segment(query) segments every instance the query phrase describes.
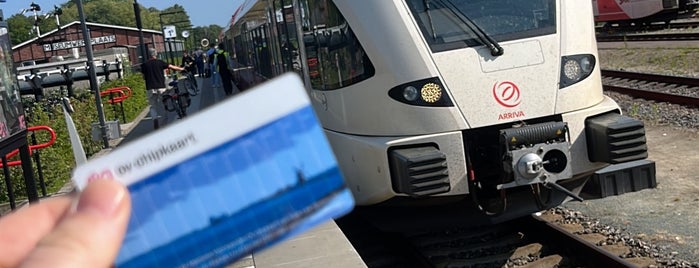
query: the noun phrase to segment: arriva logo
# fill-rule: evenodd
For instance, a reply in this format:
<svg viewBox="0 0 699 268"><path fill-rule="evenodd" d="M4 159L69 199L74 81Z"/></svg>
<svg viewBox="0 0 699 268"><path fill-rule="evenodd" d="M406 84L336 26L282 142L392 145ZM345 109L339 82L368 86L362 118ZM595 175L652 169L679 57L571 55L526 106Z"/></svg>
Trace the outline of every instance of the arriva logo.
<svg viewBox="0 0 699 268"><path fill-rule="evenodd" d="M513 83L509 81L505 81L500 83L496 82L493 87L493 96L498 103L502 106L508 108L513 108L517 106L521 103L521 93L519 87Z"/></svg>

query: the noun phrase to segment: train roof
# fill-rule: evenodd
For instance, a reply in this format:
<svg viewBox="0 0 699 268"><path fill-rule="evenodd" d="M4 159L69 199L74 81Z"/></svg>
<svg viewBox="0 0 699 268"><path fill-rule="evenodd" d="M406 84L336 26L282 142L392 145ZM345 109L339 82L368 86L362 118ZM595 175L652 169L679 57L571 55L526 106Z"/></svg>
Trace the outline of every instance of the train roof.
<svg viewBox="0 0 699 268"><path fill-rule="evenodd" d="M249 28L253 28L262 23L266 22L267 3L266 1L250 0L245 0L236 10L232 15L231 19L226 27L225 26L221 33L231 30L232 26L245 21L252 22L255 24ZM259 21L259 24L253 22Z"/></svg>

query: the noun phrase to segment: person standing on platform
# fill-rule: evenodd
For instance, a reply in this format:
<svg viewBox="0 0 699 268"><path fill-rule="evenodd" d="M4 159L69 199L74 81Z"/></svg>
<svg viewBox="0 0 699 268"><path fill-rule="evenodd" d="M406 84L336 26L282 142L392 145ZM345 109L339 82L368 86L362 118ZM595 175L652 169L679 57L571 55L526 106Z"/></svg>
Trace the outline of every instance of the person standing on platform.
<svg viewBox="0 0 699 268"><path fill-rule="evenodd" d="M194 65L194 58L185 51L184 53L183 51L182 63L181 67L182 67L189 72L193 74L195 74L196 68Z"/></svg>
<svg viewBox="0 0 699 268"><path fill-rule="evenodd" d="M195 64L197 68L197 72L201 78L202 77L204 76L204 52L200 49L199 49L194 52L194 54Z"/></svg>
<svg viewBox="0 0 699 268"><path fill-rule="evenodd" d="M214 58L214 56L216 52L216 45L211 43L210 48L207 52L207 58L211 72L212 83L212 87L217 88L217 87L221 87L221 80L219 75L216 69Z"/></svg>
<svg viewBox="0 0 699 268"><path fill-rule="evenodd" d="M230 57L228 52L223 48L225 48L223 43L220 43L214 55L214 60L215 70L219 73L224 92L226 96L230 96L233 92L233 88L232 79L233 79L232 72L229 62Z"/></svg>
<svg viewBox="0 0 699 268"><path fill-rule="evenodd" d="M154 124L154 129L161 127L168 123L168 113L165 109L163 101L163 93L167 90L165 82L164 70L171 69L179 71L185 70L184 68L170 64L157 58L158 52L153 48L149 48L149 60L142 64L141 71L145 81L149 104L150 104L150 114Z"/></svg>

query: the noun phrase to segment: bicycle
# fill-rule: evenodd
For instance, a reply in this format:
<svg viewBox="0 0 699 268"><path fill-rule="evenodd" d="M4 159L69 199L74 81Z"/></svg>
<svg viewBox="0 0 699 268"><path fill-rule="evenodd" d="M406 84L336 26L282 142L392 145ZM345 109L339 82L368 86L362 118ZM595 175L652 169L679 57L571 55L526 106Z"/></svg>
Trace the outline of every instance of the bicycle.
<svg viewBox="0 0 699 268"><path fill-rule="evenodd" d="M187 109L191 104L191 100L189 90L184 91L180 92L180 82L175 76L173 80L168 84L170 87L163 95L163 102L165 110L169 112L176 112L179 120L187 116ZM186 82L187 78L181 80Z"/></svg>
<svg viewBox="0 0 699 268"><path fill-rule="evenodd" d="M185 70L181 72L184 76L184 79L182 79L183 84L183 88L185 88L190 95L190 96L194 96L198 95L200 91L198 85L198 84L194 75L188 68L185 68Z"/></svg>

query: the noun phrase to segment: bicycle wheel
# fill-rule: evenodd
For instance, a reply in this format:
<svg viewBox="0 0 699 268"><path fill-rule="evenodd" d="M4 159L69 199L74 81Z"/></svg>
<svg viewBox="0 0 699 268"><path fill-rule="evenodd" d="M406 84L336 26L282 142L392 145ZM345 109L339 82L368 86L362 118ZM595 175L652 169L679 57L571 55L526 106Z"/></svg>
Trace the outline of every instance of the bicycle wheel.
<svg viewBox="0 0 699 268"><path fill-rule="evenodd" d="M193 84L197 92L199 92L199 86L195 76L190 72L188 75L189 80L192 81Z"/></svg>
<svg viewBox="0 0 699 268"><path fill-rule="evenodd" d="M173 102L177 102L176 101L175 99L174 101L171 95L165 95L162 100L164 108L166 111L171 112L175 111L178 108L175 106L179 104Z"/></svg>
<svg viewBox="0 0 699 268"><path fill-rule="evenodd" d="M182 80L180 83L186 90L189 94L191 96L196 96L198 93L198 88L196 84L196 80L188 78Z"/></svg>

